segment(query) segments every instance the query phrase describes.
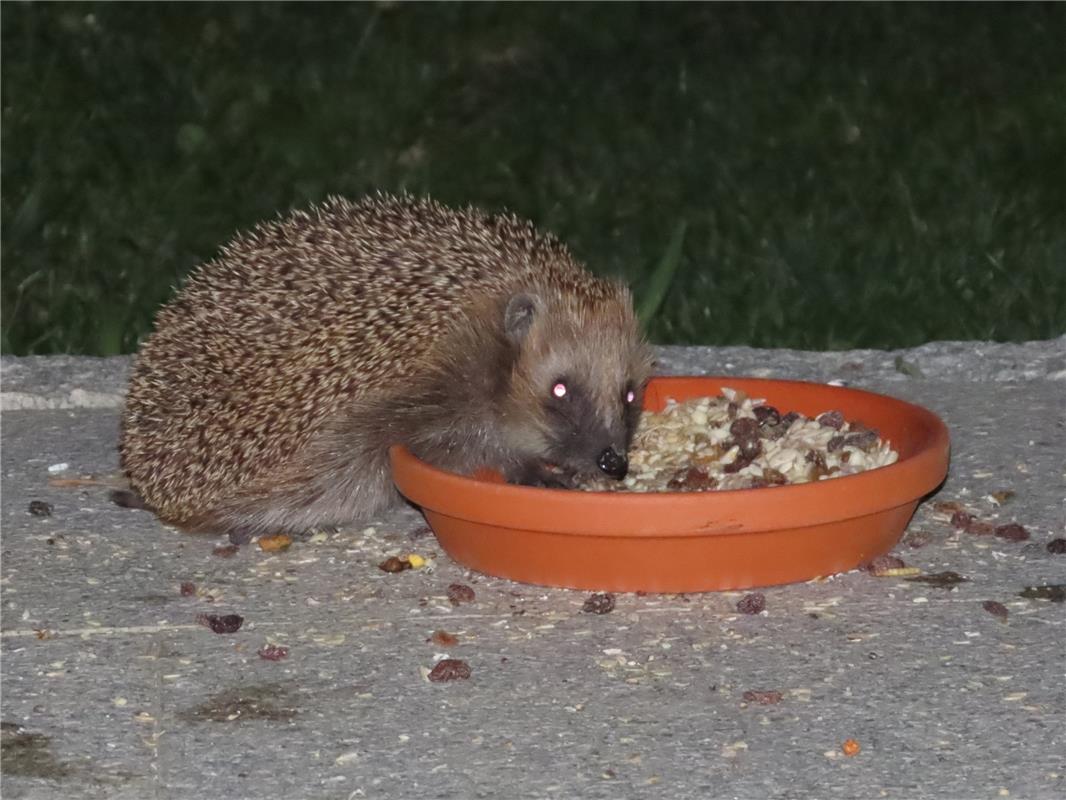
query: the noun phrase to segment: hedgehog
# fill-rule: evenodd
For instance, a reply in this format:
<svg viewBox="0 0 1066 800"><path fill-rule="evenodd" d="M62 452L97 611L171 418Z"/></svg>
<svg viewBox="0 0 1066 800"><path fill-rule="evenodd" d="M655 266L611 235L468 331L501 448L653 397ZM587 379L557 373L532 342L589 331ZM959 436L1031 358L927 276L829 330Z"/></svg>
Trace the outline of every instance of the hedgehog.
<svg viewBox="0 0 1066 800"><path fill-rule="evenodd" d="M133 493L165 522L182 529L245 537L268 532L298 533L368 520L403 501L390 479L388 448L399 443L432 465L466 475L488 466L513 483L556 487L623 478L651 361L624 282L591 274L560 241L514 215L452 209L428 198L379 194L354 202L339 197L267 222L235 237L215 258L200 265L159 313L133 364L122 422L120 457Z"/></svg>

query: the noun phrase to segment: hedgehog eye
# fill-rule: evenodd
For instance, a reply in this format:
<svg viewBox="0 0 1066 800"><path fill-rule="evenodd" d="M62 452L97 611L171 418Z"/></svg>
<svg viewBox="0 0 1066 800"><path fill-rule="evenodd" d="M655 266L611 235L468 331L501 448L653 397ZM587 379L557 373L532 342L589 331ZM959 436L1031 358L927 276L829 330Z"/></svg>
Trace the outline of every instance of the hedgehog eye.
<svg viewBox="0 0 1066 800"><path fill-rule="evenodd" d="M560 381L554 384L552 388L552 395L557 398L562 398L566 396L568 392L567 386L564 382Z"/></svg>
<svg viewBox="0 0 1066 800"><path fill-rule="evenodd" d="M635 399L635 392L631 389L626 392L625 399L626 404L632 404Z"/></svg>

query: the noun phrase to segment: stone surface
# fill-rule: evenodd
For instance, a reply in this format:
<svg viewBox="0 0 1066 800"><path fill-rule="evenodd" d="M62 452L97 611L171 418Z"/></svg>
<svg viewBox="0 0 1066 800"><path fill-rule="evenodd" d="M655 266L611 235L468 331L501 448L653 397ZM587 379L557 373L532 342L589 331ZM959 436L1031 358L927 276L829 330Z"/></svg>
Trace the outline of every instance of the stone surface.
<svg viewBox="0 0 1066 800"><path fill-rule="evenodd" d="M468 572L447 559L411 509L268 554L248 545L228 559L212 554L220 539L172 533L147 513L111 505L106 482L115 474L118 413L128 359L3 359L2 480L2 789L4 798L517 797L555 798L1058 797L1066 795L1065 603L1018 596L1026 587L1066 583L1066 556L1047 553L1046 542L1066 534L1065 340L1015 345L940 343L900 352L803 353L741 349L664 349L659 371L762 375L848 383L923 404L942 416L953 435L952 473L935 500L957 500L990 521L1023 523L1032 539L1018 543L956 531L925 502L907 532L929 538L922 548L900 544L893 553L930 574L951 569L969 580L947 588L854 572L823 581L767 589L764 615L737 615L739 594L618 596L610 614L582 614L585 593L521 585ZM471 678L432 684L423 675L443 655L468 661ZM376 567L387 556L413 552L431 558L427 567L389 575ZM235 634L218 635L196 621L203 613L240 614L245 622ZM474 602L453 607L446 591L456 581L476 590ZM780 690L775 706L744 702L747 690ZM290 648L281 661L262 660L256 651L270 641ZM436 629L456 634L459 643L443 647L430 641ZM1007 606L1006 624L981 606L989 599ZM32 500L52 503L52 517L29 515ZM846 758L840 746L849 737L861 743L860 754ZM1016 493L1000 508L988 496L1001 489ZM195 583L196 596L181 596L182 582ZM72 484L68 479L92 475L99 483Z"/></svg>

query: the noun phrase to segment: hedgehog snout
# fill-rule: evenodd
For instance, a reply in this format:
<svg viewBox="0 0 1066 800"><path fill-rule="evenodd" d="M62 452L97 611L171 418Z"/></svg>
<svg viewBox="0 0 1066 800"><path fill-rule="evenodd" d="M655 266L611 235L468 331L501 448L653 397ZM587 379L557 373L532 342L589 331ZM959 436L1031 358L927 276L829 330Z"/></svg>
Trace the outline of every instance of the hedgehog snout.
<svg viewBox="0 0 1066 800"><path fill-rule="evenodd" d="M626 456L615 451L614 447L608 447L600 453L597 460L597 464L602 471L610 477L619 480L625 478L628 470L628 462Z"/></svg>

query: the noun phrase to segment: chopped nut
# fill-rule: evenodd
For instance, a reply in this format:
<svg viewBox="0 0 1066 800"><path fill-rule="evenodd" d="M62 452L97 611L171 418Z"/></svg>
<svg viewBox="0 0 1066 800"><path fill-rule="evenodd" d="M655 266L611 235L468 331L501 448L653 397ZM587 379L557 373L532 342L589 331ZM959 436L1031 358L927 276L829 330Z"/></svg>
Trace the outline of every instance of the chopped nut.
<svg viewBox="0 0 1066 800"><path fill-rule="evenodd" d="M471 670L467 662L457 659L441 659L427 675L429 681L434 682L444 682L456 680L464 680L469 678L471 674Z"/></svg>
<svg viewBox="0 0 1066 800"><path fill-rule="evenodd" d="M593 593L587 598L582 607L582 611L586 613L601 614L606 614L612 611L615 606L615 598L613 594L607 593Z"/></svg>
<svg viewBox="0 0 1066 800"><path fill-rule="evenodd" d="M783 696L781 692L776 690L746 690L743 694L744 701L761 705L774 705L778 703L782 700Z"/></svg>
<svg viewBox="0 0 1066 800"><path fill-rule="evenodd" d="M257 653L260 658L270 661L279 661L287 657L289 653L288 647L268 643L259 649Z"/></svg>
<svg viewBox="0 0 1066 800"><path fill-rule="evenodd" d="M432 633L430 641L433 643L443 647L453 647L457 645L459 641L458 637L443 630L437 630Z"/></svg>
<svg viewBox="0 0 1066 800"><path fill-rule="evenodd" d="M465 603L469 603L475 601L475 592L469 585L454 583L449 585L447 592L447 596L452 605L459 605Z"/></svg>
<svg viewBox="0 0 1066 800"><path fill-rule="evenodd" d="M766 603L764 595L759 592L747 593L736 603L736 611L742 614L755 615L761 613L765 608Z"/></svg>
<svg viewBox="0 0 1066 800"><path fill-rule="evenodd" d="M290 547L293 540L288 534L277 534L275 535L260 537L258 540L258 545L260 549L266 552L272 552L284 550Z"/></svg>
<svg viewBox="0 0 1066 800"><path fill-rule="evenodd" d="M217 634L228 634L235 633L242 626L244 619L239 615L235 614L227 615L205 614L201 614L196 617L199 623L208 627Z"/></svg>

